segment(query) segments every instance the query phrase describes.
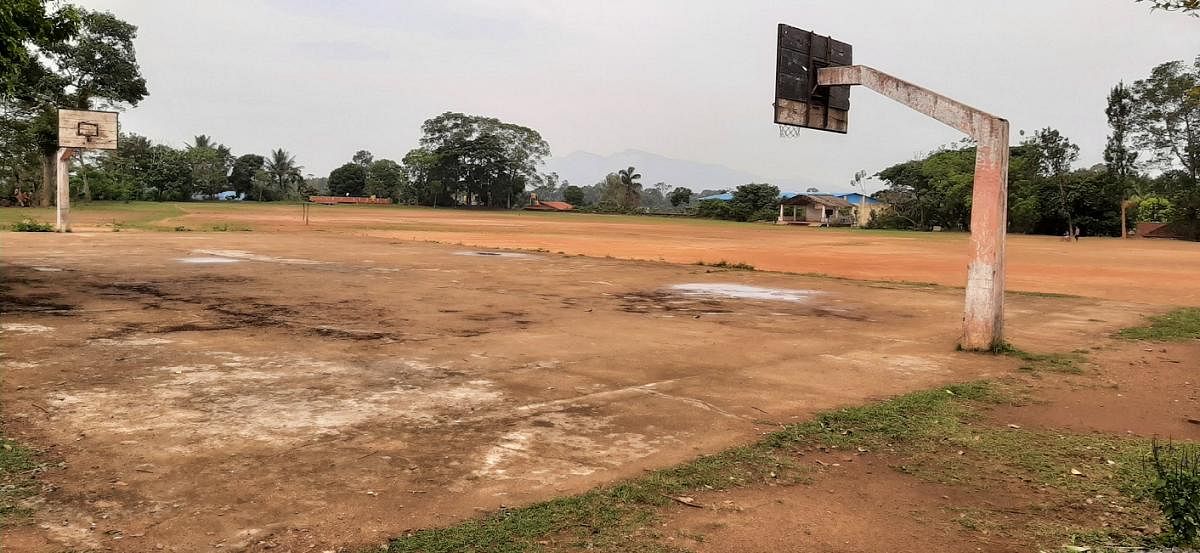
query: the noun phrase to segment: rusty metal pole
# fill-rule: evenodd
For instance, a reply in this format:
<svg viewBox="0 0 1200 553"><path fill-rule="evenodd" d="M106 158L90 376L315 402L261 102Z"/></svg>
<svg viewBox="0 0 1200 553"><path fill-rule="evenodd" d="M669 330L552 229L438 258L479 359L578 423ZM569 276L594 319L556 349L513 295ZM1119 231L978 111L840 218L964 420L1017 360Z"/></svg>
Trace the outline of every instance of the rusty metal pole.
<svg viewBox="0 0 1200 553"><path fill-rule="evenodd" d="M858 65L818 69L818 85L827 86L861 85L914 109L965 133L978 141L972 202L970 246L964 316L963 334L960 344L966 350L988 350L1003 344L1003 306L1005 282L1005 241L1007 221L1007 179L1009 156L1009 126L1006 120L866 66Z"/></svg>

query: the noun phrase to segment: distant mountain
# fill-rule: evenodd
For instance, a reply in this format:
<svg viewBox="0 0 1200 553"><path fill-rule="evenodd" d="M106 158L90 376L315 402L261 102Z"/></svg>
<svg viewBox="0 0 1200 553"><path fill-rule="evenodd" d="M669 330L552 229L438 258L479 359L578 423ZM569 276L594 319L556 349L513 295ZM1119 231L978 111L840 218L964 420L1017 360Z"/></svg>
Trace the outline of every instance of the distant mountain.
<svg viewBox="0 0 1200 553"><path fill-rule="evenodd" d="M645 151L630 149L607 156L602 156L587 152L577 151L563 157L553 158L546 163L546 172L557 172L560 177L578 185L590 185L602 180L606 174L631 166L635 167L644 177L640 180L647 187L659 182L665 182L674 186L685 186L695 191L710 189L731 189L743 184L755 182L765 182L774 184L784 190L802 192L810 186L821 186L805 184L801 179L771 179L720 165L670 158Z"/></svg>

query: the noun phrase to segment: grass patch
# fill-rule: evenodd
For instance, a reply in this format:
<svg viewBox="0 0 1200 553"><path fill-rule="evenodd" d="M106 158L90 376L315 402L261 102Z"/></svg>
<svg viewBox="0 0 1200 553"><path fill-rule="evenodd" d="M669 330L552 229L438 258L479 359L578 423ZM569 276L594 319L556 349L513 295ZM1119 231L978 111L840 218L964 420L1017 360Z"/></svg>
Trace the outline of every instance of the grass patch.
<svg viewBox="0 0 1200 553"><path fill-rule="evenodd" d="M466 551L502 553L522 551L588 548L615 551L674 551L660 542L654 523L658 516L658 508L678 496L705 490L716 490L767 482L793 484L805 481L807 471L796 463L796 451L806 446L848 447L854 445L877 447L886 444L932 444L938 435L970 416L969 403L994 400L995 394L986 383L972 383L912 394L878 404L828 412L809 422L784 427L754 444L731 449L671 468L655 471L636 479L574 496L547 501L519 509L506 510L445 528L416 531L392 542L388 551L429 553Z"/></svg>
<svg viewBox="0 0 1200 553"><path fill-rule="evenodd" d="M211 226L210 230L217 232L248 232L252 230L251 228L244 226L232 225L228 223L219 223Z"/></svg>
<svg viewBox="0 0 1200 553"><path fill-rule="evenodd" d="M1176 309L1163 315L1149 317L1147 325L1123 329L1117 333L1120 337L1133 340L1168 341L1184 341L1200 339L1200 308L1189 307Z"/></svg>
<svg viewBox="0 0 1200 553"><path fill-rule="evenodd" d="M13 232L51 232L54 230L52 224L30 219L23 219L23 220L13 223L10 228Z"/></svg>
<svg viewBox="0 0 1200 553"><path fill-rule="evenodd" d="M37 484L32 475L39 466L30 450L11 440L0 437L0 527L26 514L20 505L21 500L35 494L37 490Z"/></svg>
<svg viewBox="0 0 1200 553"><path fill-rule="evenodd" d="M802 462L804 455L815 450L844 454L880 452L899 462L893 468L921 479L983 490L1019 482L1036 489L1039 498L1021 527L1011 529L1042 546L1055 547L1064 543L1146 544L1152 537L1129 528L1149 527L1159 517L1142 498L1147 497L1154 477L1142 461L1150 449L1147 440L1119 436L1062 434L987 425L981 416L990 406L1016 399L993 383L974 382L909 394L875 404L829 411L808 422L785 426L752 444L728 450L618 484L517 509L508 509L446 528L419 530L390 542L389 552L508 552L592 549L611 551L677 551L660 533L662 507L676 498L706 491L760 484L798 484L807 481L809 462ZM959 524L982 533L1006 524L1006 513L983 508L965 508L970 514ZM1093 528L1098 519L1078 514L1079 506L1097 501L1102 497L1109 527ZM1073 512L1076 523L1057 515Z"/></svg>
<svg viewBox="0 0 1200 553"><path fill-rule="evenodd" d="M1079 374L1083 372L1079 364L1087 360L1081 352L1041 354L1029 352L1016 347L1011 344L1005 342L992 349L992 353L1016 358L1024 362L1020 370L1035 372L1044 371L1071 374Z"/></svg>
<svg viewBox="0 0 1200 553"><path fill-rule="evenodd" d="M755 271L756 269L753 265L741 262L729 262L725 260L722 260L715 263L707 263L703 261L696 261L696 265L723 269L736 270Z"/></svg>

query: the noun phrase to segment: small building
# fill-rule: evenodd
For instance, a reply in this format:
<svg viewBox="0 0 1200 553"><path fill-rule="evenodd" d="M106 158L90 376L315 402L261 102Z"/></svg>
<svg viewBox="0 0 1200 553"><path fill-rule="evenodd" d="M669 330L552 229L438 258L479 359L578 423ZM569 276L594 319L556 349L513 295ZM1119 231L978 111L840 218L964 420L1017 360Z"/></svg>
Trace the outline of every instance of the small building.
<svg viewBox="0 0 1200 553"><path fill-rule="evenodd" d="M530 196L530 204L522 209L532 211L550 211L559 212L574 211L574 206L566 202L554 201L543 201L538 199L535 193Z"/></svg>
<svg viewBox="0 0 1200 553"><path fill-rule="evenodd" d="M856 224L853 205L847 200L837 196L824 194L798 194L781 201L777 224L821 226L850 226Z"/></svg>
<svg viewBox="0 0 1200 553"><path fill-rule="evenodd" d="M869 196L864 195L860 193L839 194L838 197L843 199L850 203L853 207L858 226L864 226L869 222L871 217L874 213L887 207L887 204Z"/></svg>

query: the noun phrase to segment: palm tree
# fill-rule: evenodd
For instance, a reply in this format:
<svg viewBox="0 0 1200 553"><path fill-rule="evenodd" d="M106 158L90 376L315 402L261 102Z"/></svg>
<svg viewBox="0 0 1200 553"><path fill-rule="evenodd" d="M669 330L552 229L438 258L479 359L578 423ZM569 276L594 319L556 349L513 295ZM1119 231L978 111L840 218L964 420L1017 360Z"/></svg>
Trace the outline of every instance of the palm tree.
<svg viewBox="0 0 1200 553"><path fill-rule="evenodd" d="M1125 191L1124 198L1121 203L1121 227L1122 239L1128 238L1127 221L1127 214L1128 210L1137 208L1148 196L1141 181L1137 181L1129 188Z"/></svg>
<svg viewBox="0 0 1200 553"><path fill-rule="evenodd" d="M623 188L622 193L622 200L623 206L627 209L636 209L640 203L640 199L641 184L637 181L642 177L632 165L626 169L619 170L618 175Z"/></svg>
<svg viewBox="0 0 1200 553"><path fill-rule="evenodd" d="M208 135L198 135L194 137L193 143L186 146L186 148L190 150L195 149L214 149L218 146Z"/></svg>
<svg viewBox="0 0 1200 553"><path fill-rule="evenodd" d="M303 182L302 167L296 164L295 157L284 149L280 148L272 151L270 157L265 164L265 169L279 193L286 194L292 186Z"/></svg>

